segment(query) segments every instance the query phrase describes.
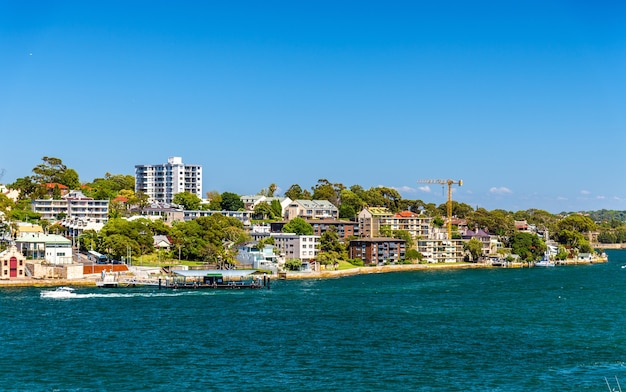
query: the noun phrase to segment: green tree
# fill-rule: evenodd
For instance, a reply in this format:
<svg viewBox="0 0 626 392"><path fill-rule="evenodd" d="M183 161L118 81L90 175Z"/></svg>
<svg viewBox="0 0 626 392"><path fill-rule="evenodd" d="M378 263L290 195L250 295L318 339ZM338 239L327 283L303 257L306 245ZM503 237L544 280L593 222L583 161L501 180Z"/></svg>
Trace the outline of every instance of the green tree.
<svg viewBox="0 0 626 392"><path fill-rule="evenodd" d="M464 250L469 252L473 261L478 261L479 259L482 255L483 246L481 241L475 238L472 238L464 244Z"/></svg>
<svg viewBox="0 0 626 392"><path fill-rule="evenodd" d="M64 185L68 185L63 183L63 176L68 168L63 164L61 159L57 158L44 156L42 159L43 163L39 164L34 168L32 170L34 174L34 179L38 184L55 183L60 183Z"/></svg>
<svg viewBox="0 0 626 392"><path fill-rule="evenodd" d="M256 219L274 219L275 217L274 212L271 206L266 202L260 202L255 206L253 211Z"/></svg>
<svg viewBox="0 0 626 392"><path fill-rule="evenodd" d="M379 228L379 236L382 237L390 238L393 236L393 232L390 226L388 225L381 225Z"/></svg>
<svg viewBox="0 0 626 392"><path fill-rule="evenodd" d="M340 193L340 197L341 203L339 207L339 218L351 219L355 218L360 211L365 207L365 203L356 193L349 189L343 189Z"/></svg>
<svg viewBox="0 0 626 392"><path fill-rule="evenodd" d="M401 196L397 190L391 188L385 187L372 187L364 193L363 201L370 206L375 206L386 207L393 212L398 212Z"/></svg>
<svg viewBox="0 0 626 392"><path fill-rule="evenodd" d="M213 190L214 191L208 191L206 194L207 198L209 201L208 210L215 211L219 211L222 209L221 204L222 200L222 196L217 191Z"/></svg>
<svg viewBox="0 0 626 392"><path fill-rule="evenodd" d="M283 209L281 204L279 200L277 199L272 199L271 203L270 204L273 215L273 219L282 219L283 217Z"/></svg>
<svg viewBox="0 0 626 392"><path fill-rule="evenodd" d="M60 174L60 183L67 186L70 190L71 189L75 190L80 189L81 185L79 179L78 173L74 169L68 168L64 172Z"/></svg>
<svg viewBox="0 0 626 392"><path fill-rule="evenodd" d="M249 240L241 222L235 218L224 216L220 214L214 214L207 217L201 217L191 221L185 222L178 222L172 228L171 236L177 247L180 245L181 257L187 260L200 260L222 264L235 264L234 246L243 242Z"/></svg>
<svg viewBox="0 0 626 392"><path fill-rule="evenodd" d="M405 241L406 247L407 249L413 247L415 243L414 242L413 238L409 232L405 230L394 230L392 234L392 237L397 239L401 239Z"/></svg>
<svg viewBox="0 0 626 392"><path fill-rule="evenodd" d="M22 178L17 178L15 182L7 186L12 189L19 190L19 196L20 200L26 200L32 198L40 198L44 196L46 191L40 184L35 181L34 177L30 176L26 176Z"/></svg>
<svg viewBox="0 0 626 392"><path fill-rule="evenodd" d="M513 254L517 254L523 261L534 261L540 259L547 249L545 242L535 234L522 232L515 234L509 238L509 246L511 249Z"/></svg>
<svg viewBox="0 0 626 392"><path fill-rule="evenodd" d="M554 236L557 242L564 245L571 247L577 248L586 241L583 235L577 231L572 230L562 229Z"/></svg>
<svg viewBox="0 0 626 392"><path fill-rule="evenodd" d="M321 265L334 265L338 264L338 260L340 259L340 255L338 252L330 251L328 252L323 252L319 253L316 259L317 262Z"/></svg>
<svg viewBox="0 0 626 392"><path fill-rule="evenodd" d="M313 235L314 231L312 225L307 222L302 218L296 217L283 226L282 232L287 233L294 233L297 235Z"/></svg>
<svg viewBox="0 0 626 392"><path fill-rule="evenodd" d="M326 200L330 202L335 206L339 206L340 196L341 191L346 188L342 184L338 183L333 184L326 179L319 179L317 184L312 188L313 193L312 196L313 200Z"/></svg>
<svg viewBox="0 0 626 392"><path fill-rule="evenodd" d="M291 271L299 271L302 265L302 261L299 259L287 259L284 264L285 268Z"/></svg>
<svg viewBox="0 0 626 392"><path fill-rule="evenodd" d="M298 184L292 184L285 193L285 196L293 200L306 199L310 199L310 194L308 194L309 198L305 197L308 195L303 190Z"/></svg>
<svg viewBox="0 0 626 392"><path fill-rule="evenodd" d="M184 210L192 211L199 210L202 201L197 195L190 192L182 192L174 195L172 202L179 205L183 207Z"/></svg>
<svg viewBox="0 0 626 392"><path fill-rule="evenodd" d="M423 259L423 255L418 251L415 249L407 249L405 253L405 259L413 262L413 261L417 260L420 261Z"/></svg>
<svg viewBox="0 0 626 392"><path fill-rule="evenodd" d="M320 238L320 250L323 252L335 252L340 255L345 251L345 247L341 243L336 229L333 227L323 233ZM344 258L339 256L336 258Z"/></svg>
<svg viewBox="0 0 626 392"><path fill-rule="evenodd" d="M3 218L7 217L8 213L11 209L15 208L15 203L10 198L5 195L1 193L0 194L0 220L5 219Z"/></svg>
<svg viewBox="0 0 626 392"><path fill-rule="evenodd" d="M595 223L587 216L580 215L571 215L561 220L557 223L557 230L566 230L575 231L579 233L586 233L595 230L597 227Z"/></svg>
<svg viewBox="0 0 626 392"><path fill-rule="evenodd" d="M267 188L262 189L259 193L259 195L262 195L268 197L274 197L274 195L277 189L277 185L275 183L271 183Z"/></svg>
<svg viewBox="0 0 626 392"><path fill-rule="evenodd" d="M221 203L222 210L227 211L238 211L244 209L244 204L239 195L231 192L223 192L221 195L222 200Z"/></svg>
<svg viewBox="0 0 626 392"><path fill-rule="evenodd" d="M135 194L135 198L132 200L132 204L136 205L142 213L144 209L150 205L149 196L145 193L140 191Z"/></svg>
<svg viewBox="0 0 626 392"><path fill-rule="evenodd" d="M125 191L124 197L128 197L130 191L134 196L135 180L133 175L125 175L119 174L113 175L107 172L103 178L96 178L90 183L86 184L85 194L99 200L103 200L112 199L121 194Z"/></svg>

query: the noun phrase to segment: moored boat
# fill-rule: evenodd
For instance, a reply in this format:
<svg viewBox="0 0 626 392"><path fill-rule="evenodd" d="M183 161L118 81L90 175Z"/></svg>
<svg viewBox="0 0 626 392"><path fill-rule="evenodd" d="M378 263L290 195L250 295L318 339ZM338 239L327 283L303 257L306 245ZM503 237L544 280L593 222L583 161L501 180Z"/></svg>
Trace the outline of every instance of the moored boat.
<svg viewBox="0 0 626 392"><path fill-rule="evenodd" d="M178 289L249 289L270 288L270 277L265 275L257 275L257 270L183 270L179 271L172 271L172 276L168 277L165 281L159 280L159 288Z"/></svg>
<svg viewBox="0 0 626 392"><path fill-rule="evenodd" d="M539 267L553 267L555 266L555 262L550 260L548 251L546 252L541 260L535 262L534 265L534 266Z"/></svg>

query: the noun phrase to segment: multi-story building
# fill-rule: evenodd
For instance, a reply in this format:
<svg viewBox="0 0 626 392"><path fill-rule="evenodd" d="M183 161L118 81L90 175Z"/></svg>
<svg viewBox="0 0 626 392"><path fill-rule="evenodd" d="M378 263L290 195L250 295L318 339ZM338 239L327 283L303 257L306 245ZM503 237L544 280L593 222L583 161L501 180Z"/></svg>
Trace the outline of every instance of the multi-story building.
<svg viewBox="0 0 626 392"><path fill-rule="evenodd" d="M370 207L362 210L358 215L359 223L359 232L362 237L376 237L381 235L380 231L382 227L386 227L393 231L398 230L407 231L414 239L425 238L429 238L432 233L432 218L422 213L417 213L409 211L404 211L397 213L393 213L388 209L384 207Z"/></svg>
<svg viewBox="0 0 626 392"><path fill-rule="evenodd" d="M387 207L366 207L358 214L359 230L360 237L367 237L371 238L379 236L381 220L385 218L389 218L393 216L393 214Z"/></svg>
<svg viewBox="0 0 626 392"><path fill-rule="evenodd" d="M343 240L358 236L358 232L359 226L357 222L333 219L314 219L305 221L312 226L314 235L320 236L328 230L335 230L338 236L339 240ZM269 222L270 232L274 233L281 232L284 226L289 222L287 221Z"/></svg>
<svg viewBox="0 0 626 392"><path fill-rule="evenodd" d="M61 199L37 199L32 201L32 210L41 215L41 218L52 222L60 221L62 225L69 229L71 236L79 236L84 230L91 229L98 231L107 223L109 211L109 200L96 200L86 196L80 191L74 190L61 197Z"/></svg>
<svg viewBox="0 0 626 392"><path fill-rule="evenodd" d="M319 245L320 237L313 235L299 235L292 233L277 233L255 232L251 232L251 237L256 241L270 236L274 238L274 245L278 250L281 257L286 260L289 259L299 259L303 261L311 261L315 259L319 251Z"/></svg>
<svg viewBox="0 0 626 392"><path fill-rule="evenodd" d="M330 202L326 200L305 200L300 199L294 200L287 206L285 213L285 218L288 220L298 217L305 219L338 219L339 215L338 208Z"/></svg>
<svg viewBox="0 0 626 392"><path fill-rule="evenodd" d="M405 260L406 240L391 238L380 238L362 238L350 241L349 250L349 257L363 260L367 264L381 265L385 263L397 263Z"/></svg>
<svg viewBox="0 0 626 392"><path fill-rule="evenodd" d="M463 261L463 248L464 242L461 240L450 240L442 238L433 238L429 239L421 239L417 241L417 249L423 256L425 261L431 263L454 263Z"/></svg>
<svg viewBox="0 0 626 392"><path fill-rule="evenodd" d="M199 165L188 165L183 163L181 157L169 157L167 164L145 165L135 165L135 192L142 192L148 195L149 199L155 202L172 203L174 195L184 192L195 194L198 198L202 199L202 167Z"/></svg>

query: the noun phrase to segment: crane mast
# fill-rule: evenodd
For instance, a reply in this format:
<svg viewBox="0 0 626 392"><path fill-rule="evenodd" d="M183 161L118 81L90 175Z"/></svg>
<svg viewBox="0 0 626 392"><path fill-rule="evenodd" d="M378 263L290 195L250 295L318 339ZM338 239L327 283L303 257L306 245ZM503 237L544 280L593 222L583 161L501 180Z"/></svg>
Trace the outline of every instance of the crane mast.
<svg viewBox="0 0 626 392"><path fill-rule="evenodd" d="M452 225L451 221L452 217L452 185L462 186L463 182L461 179L457 181L450 179L445 180L443 179L428 179L424 180L419 180L416 182L420 183L437 184L448 185L447 208L447 231L448 239L451 240L452 238Z"/></svg>

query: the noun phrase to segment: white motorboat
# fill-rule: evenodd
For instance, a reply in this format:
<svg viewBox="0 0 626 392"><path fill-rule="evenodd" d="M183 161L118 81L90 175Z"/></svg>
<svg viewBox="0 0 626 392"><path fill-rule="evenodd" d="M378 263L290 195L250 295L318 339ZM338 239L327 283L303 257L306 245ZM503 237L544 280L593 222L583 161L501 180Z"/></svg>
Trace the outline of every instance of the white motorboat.
<svg viewBox="0 0 626 392"><path fill-rule="evenodd" d="M535 266L540 267L553 267L555 266L555 262L550 260L549 254L550 253L546 252L541 260L534 263Z"/></svg>
<svg viewBox="0 0 626 392"><path fill-rule="evenodd" d="M46 291L42 291L39 295L43 298L70 298L76 296L76 293L75 293L73 288L65 286L61 286L63 287L58 287L54 290Z"/></svg>

